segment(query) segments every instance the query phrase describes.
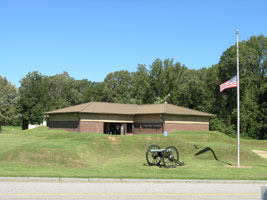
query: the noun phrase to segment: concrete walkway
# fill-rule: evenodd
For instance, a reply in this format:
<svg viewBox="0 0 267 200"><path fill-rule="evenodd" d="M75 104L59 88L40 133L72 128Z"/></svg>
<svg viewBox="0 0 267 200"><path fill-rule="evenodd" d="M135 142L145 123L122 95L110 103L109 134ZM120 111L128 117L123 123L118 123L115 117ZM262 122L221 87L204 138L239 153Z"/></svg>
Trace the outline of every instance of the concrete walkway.
<svg viewBox="0 0 267 200"><path fill-rule="evenodd" d="M252 152L256 153L258 155L263 158L266 158L267 160L267 151L257 150L252 150Z"/></svg>
<svg viewBox="0 0 267 200"><path fill-rule="evenodd" d="M118 179L98 178L60 178L52 177L54 178L44 177L0 177L0 182L101 182L105 183L110 182L115 182L120 183L118 182L133 183L138 183L136 182L145 183L196 183L207 183L234 184L267 184L267 180L204 180L196 179L198 180L188 179Z"/></svg>

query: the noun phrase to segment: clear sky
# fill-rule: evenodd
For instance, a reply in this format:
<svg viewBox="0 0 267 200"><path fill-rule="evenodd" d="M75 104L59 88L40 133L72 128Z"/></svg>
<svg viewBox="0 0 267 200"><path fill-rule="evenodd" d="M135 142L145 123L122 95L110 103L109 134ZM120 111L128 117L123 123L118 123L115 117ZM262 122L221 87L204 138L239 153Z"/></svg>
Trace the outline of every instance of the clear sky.
<svg viewBox="0 0 267 200"><path fill-rule="evenodd" d="M247 40L251 35L267 34L267 0L148 0L15 0L0 0L0 75L5 77L18 87L20 85L19 81L29 72L36 70L45 75L53 75L66 71L76 79L87 79L93 81L103 81L106 75L117 70L135 71L138 64L146 64L147 68L155 59L174 58L174 62L180 62L193 70L203 67L209 67L218 62L221 55L228 47L235 44L237 27L240 32L239 36L240 40Z"/></svg>

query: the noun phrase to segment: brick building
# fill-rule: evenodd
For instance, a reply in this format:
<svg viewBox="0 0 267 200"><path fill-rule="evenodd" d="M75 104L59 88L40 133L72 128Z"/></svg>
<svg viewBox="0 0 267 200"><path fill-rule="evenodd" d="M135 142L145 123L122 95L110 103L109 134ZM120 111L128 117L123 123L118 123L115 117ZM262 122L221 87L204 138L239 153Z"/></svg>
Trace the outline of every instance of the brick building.
<svg viewBox="0 0 267 200"><path fill-rule="evenodd" d="M170 132L180 130L209 130L209 118L215 115L178 106L172 105L167 103L159 104L142 105L130 104L109 103L99 102L90 102L53 111L47 112L48 124L49 128L56 128L79 132L92 132L118 135L131 134L154 133L162 133L165 131Z"/></svg>

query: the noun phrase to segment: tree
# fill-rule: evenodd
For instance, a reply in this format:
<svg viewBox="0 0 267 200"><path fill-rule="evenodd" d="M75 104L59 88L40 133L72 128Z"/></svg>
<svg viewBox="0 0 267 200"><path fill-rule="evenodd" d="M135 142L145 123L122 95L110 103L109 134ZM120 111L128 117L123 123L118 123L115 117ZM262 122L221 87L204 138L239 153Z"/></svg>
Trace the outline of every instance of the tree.
<svg viewBox="0 0 267 200"><path fill-rule="evenodd" d="M240 105L241 131L241 135L247 135L253 138L263 139L267 137L266 135L267 129L266 125L267 117L266 113L267 107L266 108L267 68L267 38L262 35L257 37L253 36L247 41L243 41L239 43L240 49L239 59L240 61ZM224 109L218 109L218 114L229 126L232 125L236 126L236 89L229 89L217 96L217 103ZM232 46L224 52L218 65L218 77L221 83L231 78L236 75L236 46Z"/></svg>
<svg viewBox="0 0 267 200"><path fill-rule="evenodd" d="M18 96L16 87L9 82L5 77L0 76L0 126L3 125L17 125L19 122L19 115L17 109Z"/></svg>
<svg viewBox="0 0 267 200"><path fill-rule="evenodd" d="M152 103L150 98L151 96L151 89L150 87L151 81L150 79L148 70L147 70L145 65L143 65L139 64L136 73L135 71L133 75L132 86L132 98L136 99L136 102L139 104L143 104Z"/></svg>
<svg viewBox="0 0 267 200"><path fill-rule="evenodd" d="M153 102L155 102L157 98L164 98L165 94L163 92L165 86L166 88L165 81L165 77L163 63L160 59L156 59L152 64L150 67L150 72L151 86L150 84L152 95L151 93L151 98Z"/></svg>
<svg viewBox="0 0 267 200"><path fill-rule="evenodd" d="M46 83L49 87L47 89L48 106L50 110L58 109L82 103L83 98L83 94L80 92L84 89L80 88L85 86L81 84L79 85L80 82L69 76L70 75L66 72L61 73L63 74L57 74L53 76L47 77L45 77L46 81Z"/></svg>
<svg viewBox="0 0 267 200"><path fill-rule="evenodd" d="M93 82L86 80L88 79L82 79L84 80L80 80L76 81L75 86L75 88L81 96L81 99L82 103L85 103L93 101L103 101L103 82Z"/></svg>
<svg viewBox="0 0 267 200"><path fill-rule="evenodd" d="M21 85L19 89L19 96L20 94L19 104L20 112L22 116L22 128L27 130L29 122L30 123L34 124L36 123L40 124L43 120L44 116L44 112L48 110L49 109L48 98L48 90L47 77L43 76L36 71L32 71L34 72L30 72L20 81Z"/></svg>
<svg viewBox="0 0 267 200"><path fill-rule="evenodd" d="M108 102L128 103L132 102L131 101L132 81L132 77L131 73L126 70L122 70L120 71L116 71L113 73L109 73L104 80L103 85L103 101Z"/></svg>

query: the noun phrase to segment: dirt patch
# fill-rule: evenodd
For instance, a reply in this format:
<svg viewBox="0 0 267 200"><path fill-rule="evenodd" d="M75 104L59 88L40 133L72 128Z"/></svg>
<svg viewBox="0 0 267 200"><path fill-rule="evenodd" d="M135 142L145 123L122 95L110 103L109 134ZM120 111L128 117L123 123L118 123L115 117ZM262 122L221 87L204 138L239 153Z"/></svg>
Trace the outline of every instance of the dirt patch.
<svg viewBox="0 0 267 200"><path fill-rule="evenodd" d="M121 139L117 137L109 136L108 139L109 140L113 143L111 144L120 144L121 143Z"/></svg>
<svg viewBox="0 0 267 200"><path fill-rule="evenodd" d="M94 144L97 148L98 147L100 146L95 142L93 142L93 146Z"/></svg>
<svg viewBox="0 0 267 200"><path fill-rule="evenodd" d="M149 141L154 140L150 137L146 137L146 140Z"/></svg>
<svg viewBox="0 0 267 200"><path fill-rule="evenodd" d="M263 158L266 158L267 160L267 151L257 150L252 150L252 152L256 153L258 155Z"/></svg>
<svg viewBox="0 0 267 200"><path fill-rule="evenodd" d="M233 168L241 169L246 168L252 168L252 166L238 166L240 167L233 165L227 165L224 167Z"/></svg>

